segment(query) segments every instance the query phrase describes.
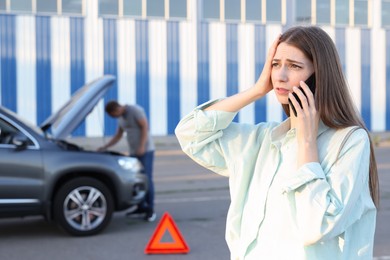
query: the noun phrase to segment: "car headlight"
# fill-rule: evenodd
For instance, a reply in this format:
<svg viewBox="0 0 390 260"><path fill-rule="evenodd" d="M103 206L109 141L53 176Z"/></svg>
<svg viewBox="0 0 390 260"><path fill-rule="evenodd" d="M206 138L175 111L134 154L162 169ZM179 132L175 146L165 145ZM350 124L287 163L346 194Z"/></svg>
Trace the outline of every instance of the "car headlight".
<svg viewBox="0 0 390 260"><path fill-rule="evenodd" d="M118 163L123 169L127 170L131 170L137 172L141 170L142 170L143 167L142 166L138 159L129 157L123 157L118 159Z"/></svg>

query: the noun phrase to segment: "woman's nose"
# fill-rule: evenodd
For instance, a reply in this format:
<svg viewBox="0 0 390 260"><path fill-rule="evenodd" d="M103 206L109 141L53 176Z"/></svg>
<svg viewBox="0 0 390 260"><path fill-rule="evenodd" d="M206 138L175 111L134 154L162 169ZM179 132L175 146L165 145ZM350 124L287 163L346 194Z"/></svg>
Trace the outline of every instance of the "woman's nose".
<svg viewBox="0 0 390 260"><path fill-rule="evenodd" d="M277 70L275 74L276 80L281 82L285 82L289 79L288 78L285 68L284 70L284 67L281 67L281 68Z"/></svg>

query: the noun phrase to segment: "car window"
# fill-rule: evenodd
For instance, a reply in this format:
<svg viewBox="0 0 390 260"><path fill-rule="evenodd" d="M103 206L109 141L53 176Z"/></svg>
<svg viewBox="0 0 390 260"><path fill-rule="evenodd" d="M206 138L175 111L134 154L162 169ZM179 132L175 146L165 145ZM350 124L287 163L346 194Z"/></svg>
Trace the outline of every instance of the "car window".
<svg viewBox="0 0 390 260"><path fill-rule="evenodd" d="M36 134L37 134L43 137L44 135L44 131L43 133L42 129L31 123L31 122L20 116L14 112L4 107L0 106L0 114L2 114L4 110L5 114L12 116L17 122L20 122L25 125Z"/></svg>
<svg viewBox="0 0 390 260"><path fill-rule="evenodd" d="M0 144L12 144L12 138L17 135L22 135L26 136L23 133L6 121L4 119L0 118ZM28 145L33 145L33 143L28 137Z"/></svg>

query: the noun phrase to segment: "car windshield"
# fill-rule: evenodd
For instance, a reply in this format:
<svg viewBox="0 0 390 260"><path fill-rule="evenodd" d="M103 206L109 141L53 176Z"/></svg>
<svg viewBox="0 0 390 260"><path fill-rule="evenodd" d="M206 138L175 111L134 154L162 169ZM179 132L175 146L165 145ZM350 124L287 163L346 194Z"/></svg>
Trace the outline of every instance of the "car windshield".
<svg viewBox="0 0 390 260"><path fill-rule="evenodd" d="M33 124L29 121L23 118L14 112L4 107L0 108L4 110L6 110L5 111L20 122L24 124L32 130L37 134L43 136L44 136L44 132L37 126Z"/></svg>

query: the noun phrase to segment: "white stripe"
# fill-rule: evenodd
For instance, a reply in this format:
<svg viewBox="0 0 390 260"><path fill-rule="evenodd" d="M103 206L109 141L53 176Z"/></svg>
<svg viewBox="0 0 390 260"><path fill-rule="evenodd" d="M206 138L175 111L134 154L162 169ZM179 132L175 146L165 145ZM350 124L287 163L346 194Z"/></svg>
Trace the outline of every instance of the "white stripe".
<svg viewBox="0 0 390 260"><path fill-rule="evenodd" d="M52 88L51 86L52 96L52 111L55 112L69 100L71 95L70 84L70 23L69 18L65 17L52 16L51 21L51 67L52 73L51 78Z"/></svg>
<svg viewBox="0 0 390 260"><path fill-rule="evenodd" d="M103 59L103 28L102 19L98 19L98 3L95 1L88 1L88 5L86 9L85 28L85 58L86 82L89 82L103 75L104 70Z"/></svg>
<svg viewBox="0 0 390 260"><path fill-rule="evenodd" d="M17 113L35 125L37 123L36 90L36 61L35 20L35 16L16 16L16 47L17 93Z"/></svg>
<svg viewBox="0 0 390 260"><path fill-rule="evenodd" d="M213 99L226 97L227 93L226 88L226 72L227 68L226 64L227 60L226 55L226 23L210 23L209 28L209 54L210 64L209 62L210 70L210 99Z"/></svg>
<svg viewBox="0 0 390 260"><path fill-rule="evenodd" d="M154 20L149 22L149 60L150 78L150 90L149 95L151 135L167 135L167 25L165 21Z"/></svg>
<svg viewBox="0 0 390 260"><path fill-rule="evenodd" d="M267 101L267 121L271 121L280 122L282 121L282 107L280 103L277 99L275 94L274 91L272 91L266 95ZM270 47L275 40L282 31L282 27L279 25L267 25L266 28L266 40L267 54Z"/></svg>
<svg viewBox="0 0 390 260"><path fill-rule="evenodd" d="M346 31L346 75L352 96L358 110L361 111L361 48L360 29L356 28L347 28Z"/></svg>
<svg viewBox="0 0 390 260"><path fill-rule="evenodd" d="M386 52L386 31L381 28L381 15L373 15L373 27L371 31L371 59L370 63L371 75L371 119L372 117L371 126L373 131L385 131L386 125L386 55L384 55ZM377 14L381 13L381 1L372 1L373 9L373 13Z"/></svg>
<svg viewBox="0 0 390 260"><path fill-rule="evenodd" d="M196 28L196 24L192 22L182 22L179 26L179 36L180 44L179 42L180 56L180 102L181 118L187 114L196 107L197 103L197 55Z"/></svg>
<svg viewBox="0 0 390 260"><path fill-rule="evenodd" d="M87 7L86 5L85 30L85 76L86 82L90 82L92 80L103 75L104 71L103 58L103 27L102 20L98 18L98 1L86 1ZM103 136L104 116L104 104L101 100L95 109L86 119L86 136Z"/></svg>
<svg viewBox="0 0 390 260"><path fill-rule="evenodd" d="M136 61L135 57L136 53L135 40L135 24L134 20L119 19L118 22L117 34L118 38L117 45L118 75L118 101L122 104L136 104Z"/></svg>
<svg viewBox="0 0 390 260"><path fill-rule="evenodd" d="M180 42L180 108L182 117L191 111L197 104L198 95L197 88L198 71L197 70L198 62L197 55L198 51L197 46L197 25L198 27L197 18L197 8L198 4L197 1L189 1L188 8L190 13L187 21L180 23L180 34L179 36Z"/></svg>
<svg viewBox="0 0 390 260"><path fill-rule="evenodd" d="M254 46L255 38L254 36L255 32L254 25L250 24L239 24L238 29L238 54L239 86L239 92L243 91L253 86L255 82L255 44ZM254 103L252 103L242 109L239 113L239 121L243 123L247 123L254 124L255 118Z"/></svg>
<svg viewBox="0 0 390 260"><path fill-rule="evenodd" d="M209 196L211 197L206 197L188 198L164 198L166 199L161 198L156 200L156 204L165 203L176 203L195 202L216 201L222 200L225 201L226 199L226 201L230 200L230 197L228 196Z"/></svg>
<svg viewBox="0 0 390 260"><path fill-rule="evenodd" d="M320 27L330 36L334 43L335 41L335 28L331 26L325 26L325 25Z"/></svg>

